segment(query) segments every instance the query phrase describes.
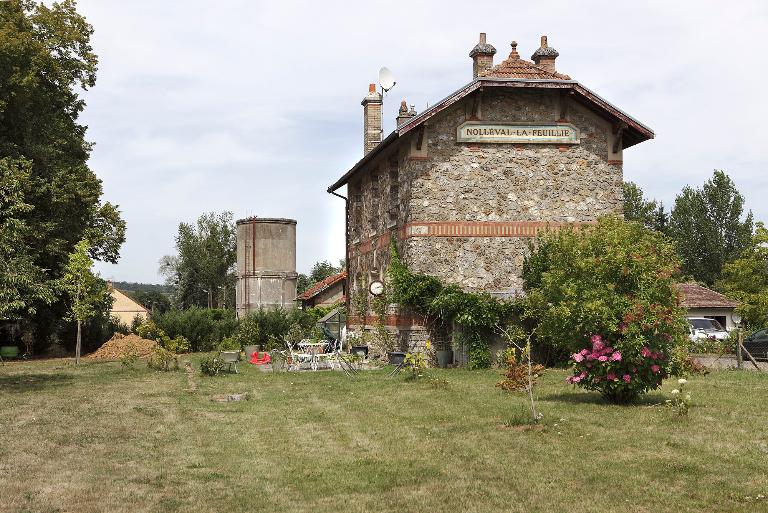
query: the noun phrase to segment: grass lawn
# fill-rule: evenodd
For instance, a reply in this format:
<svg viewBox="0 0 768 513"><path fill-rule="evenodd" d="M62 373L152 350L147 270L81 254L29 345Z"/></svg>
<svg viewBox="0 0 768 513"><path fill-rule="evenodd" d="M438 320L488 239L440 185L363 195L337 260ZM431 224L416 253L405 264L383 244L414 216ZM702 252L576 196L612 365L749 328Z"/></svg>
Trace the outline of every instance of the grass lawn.
<svg viewBox="0 0 768 513"><path fill-rule="evenodd" d="M507 395L494 388L498 371L432 371L450 382L445 388L387 378L385 371L370 371L353 381L338 373L270 374L243 364L241 374L209 378L196 375L198 391L188 393L186 373L123 368L120 364L87 362L77 367L63 360L8 364L0 368L0 512L166 512L185 511L354 512L379 511L416 512L593 512L768 511L768 454L768 373L721 371L688 380L695 404L687 418L677 419L663 406L664 394L652 393L639 405L623 407L604 404L596 394L576 390L564 383L564 371L548 370L537 391L545 422L542 429L528 430L508 426L511 419L522 415L524 397ZM251 400L231 403L211 402L211 394L248 392Z"/></svg>

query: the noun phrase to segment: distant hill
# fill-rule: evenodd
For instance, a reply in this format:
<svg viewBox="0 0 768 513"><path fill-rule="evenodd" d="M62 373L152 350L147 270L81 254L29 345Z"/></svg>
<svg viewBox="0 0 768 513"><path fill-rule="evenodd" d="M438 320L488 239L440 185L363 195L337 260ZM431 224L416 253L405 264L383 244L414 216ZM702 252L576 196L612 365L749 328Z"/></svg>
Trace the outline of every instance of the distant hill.
<svg viewBox="0 0 768 513"><path fill-rule="evenodd" d="M135 292L139 291L154 292L158 292L163 294L170 295L173 291L172 286L161 284L153 284L129 282L113 281L113 287L124 292Z"/></svg>

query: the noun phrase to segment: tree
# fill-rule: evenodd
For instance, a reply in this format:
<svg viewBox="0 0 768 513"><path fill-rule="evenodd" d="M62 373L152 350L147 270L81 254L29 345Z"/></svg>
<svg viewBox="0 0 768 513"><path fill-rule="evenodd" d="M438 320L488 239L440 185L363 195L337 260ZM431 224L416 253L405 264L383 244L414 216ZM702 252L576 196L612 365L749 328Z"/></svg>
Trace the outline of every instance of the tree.
<svg viewBox="0 0 768 513"><path fill-rule="evenodd" d="M228 305L233 306L231 299L235 283L236 241L236 230L231 211L218 214L207 213L200 216L196 224L180 223L175 241L178 255L163 257L160 262L160 271L176 289L176 303L183 309L194 305L209 308L222 308Z"/></svg>
<svg viewBox="0 0 768 513"><path fill-rule="evenodd" d="M524 262L523 277L526 294L524 318L532 320L538 343L544 343L570 351L574 374L568 381L598 392L611 402L628 402L650 389L658 388L671 368L671 359L674 348L686 342L687 330L681 309L677 305L675 284L679 262L673 246L662 234L642 227L639 223L604 217L596 225L579 230L567 229L543 234L530 256Z"/></svg>
<svg viewBox="0 0 768 513"><path fill-rule="evenodd" d="M165 294L156 290L140 290L125 292L136 301L149 310L153 314L162 314L171 309L171 303L169 297Z"/></svg>
<svg viewBox="0 0 768 513"><path fill-rule="evenodd" d="M763 223L757 222L755 234L750 245L739 258L724 265L721 275L716 284L716 288L731 298L740 302L738 310L742 316L744 324L752 328L764 328L768 320L768 232Z"/></svg>
<svg viewBox="0 0 768 513"><path fill-rule="evenodd" d="M750 243L753 229L753 220L751 210L742 221L744 203L744 199L726 173L716 169L713 177L697 190L686 186L677 197L670 219L669 234L675 242L677 250L682 259L682 269L685 274L711 286L718 279L724 264L737 258Z"/></svg>
<svg viewBox="0 0 768 513"><path fill-rule="evenodd" d="M31 255L30 247L34 235L25 218L35 207L25 201L29 193L31 165L28 161L3 158L0 162L0 320L19 320L35 314L37 304L51 304L54 299L54 292L44 270L37 265Z"/></svg>
<svg viewBox="0 0 768 513"><path fill-rule="evenodd" d="M5 214L4 223L13 223L16 236L25 239L15 250L15 285L44 292L54 290L56 281L62 277L69 254L81 239L90 238L94 243L89 249L92 257L115 263L124 237L125 226L115 205L99 202L102 194L101 182L87 165L92 145L85 140L86 127L78 123L78 117L86 106L77 89L87 89L95 84L97 59L90 44L93 28L76 12L74 0L63 0L48 7L31 0L0 1L0 155L6 159L4 166L24 165L29 172L24 176L16 174L16 179L24 182L24 208ZM24 307L16 301L14 309L32 322L39 334L46 335L64 314L65 306L61 301L53 302L50 294L25 294ZM15 294L8 286L11 280L3 280L0 296L9 297ZM24 237L19 230L32 234Z"/></svg>
<svg viewBox="0 0 768 513"><path fill-rule="evenodd" d="M624 213L624 219L639 222L647 228L666 233L668 222L668 216L665 212L663 203L652 200L646 200L640 187L632 182L624 182L623 187Z"/></svg>
<svg viewBox="0 0 768 513"><path fill-rule="evenodd" d="M339 266L335 266L327 260L316 262L311 269L309 275L301 274L298 275L297 284L297 293L301 294L311 286L316 283L323 280L328 277L339 273L344 269L345 265L344 259L339 261Z"/></svg>
<svg viewBox="0 0 768 513"><path fill-rule="evenodd" d="M77 334L75 354L77 364L80 360L82 341L82 324L100 313L100 307L111 304L109 291L105 282L92 272L93 262L89 256L91 245L88 241L83 240L76 245L74 250L70 255L61 284L62 288L68 299L68 313L66 319L77 322Z"/></svg>

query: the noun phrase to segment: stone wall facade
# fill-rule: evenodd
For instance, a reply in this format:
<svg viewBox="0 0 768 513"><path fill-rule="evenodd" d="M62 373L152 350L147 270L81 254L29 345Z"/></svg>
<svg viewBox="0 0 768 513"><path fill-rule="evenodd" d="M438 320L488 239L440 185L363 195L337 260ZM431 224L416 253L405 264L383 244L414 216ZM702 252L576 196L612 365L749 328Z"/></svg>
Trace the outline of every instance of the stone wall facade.
<svg viewBox="0 0 768 513"><path fill-rule="evenodd" d="M549 225L595 222L601 215L623 213L621 149L614 150L614 127L607 120L555 90L532 89L490 90L476 92L430 118L422 134L416 128L397 140L348 181L349 209L348 217L349 237L348 265L350 298L365 291L372 278L386 282L390 241L394 238L404 262L413 270L435 276L448 283L455 283L467 290L509 294L521 289L522 262L537 231ZM572 145L530 144L457 143L457 127L466 121L479 119L485 122L541 124L569 123L580 130L580 143ZM406 334L424 331L424 327L393 321L392 328ZM354 324L354 307L350 306L350 324Z"/></svg>

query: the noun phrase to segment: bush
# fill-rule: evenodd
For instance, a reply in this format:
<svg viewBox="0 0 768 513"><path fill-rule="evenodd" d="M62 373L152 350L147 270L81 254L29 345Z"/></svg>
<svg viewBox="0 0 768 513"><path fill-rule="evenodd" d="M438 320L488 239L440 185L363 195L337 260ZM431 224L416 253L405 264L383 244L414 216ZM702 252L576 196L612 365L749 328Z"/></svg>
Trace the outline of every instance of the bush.
<svg viewBox="0 0 768 513"><path fill-rule="evenodd" d="M599 391L607 400L614 402L630 402L642 393L659 387L663 378L669 374L671 353L676 346L687 344L687 326L674 289L675 278L679 272L679 262L672 245L663 235L643 228L640 224L613 218L603 218L596 225L578 230L568 229L545 233L524 265L523 279L527 294L525 316L533 322L538 342L566 349L570 352L574 372L568 381L585 388Z"/></svg>
<svg viewBox="0 0 768 513"><path fill-rule="evenodd" d="M207 309L193 307L186 310L172 310L153 317L157 327L161 329L172 339L182 335L189 341L191 351L202 352L214 350L223 338L232 336L238 324L234 312L229 310Z"/></svg>
<svg viewBox="0 0 768 513"><path fill-rule="evenodd" d="M147 320L138 325L135 331L138 336L144 339L151 340L160 341L166 334L162 329L158 327L156 323L151 320Z"/></svg>
<svg viewBox="0 0 768 513"><path fill-rule="evenodd" d="M202 373L209 376L215 376L219 374L224 366L224 362L218 355L214 353L203 357L200 361L200 368Z"/></svg>
<svg viewBox="0 0 768 513"><path fill-rule="evenodd" d="M276 348L284 348L284 340L286 336L298 337L298 340L309 337L317 321L323 314L321 309L293 310L278 309L260 309L249 314L240 322L258 325L258 331L254 342L249 343L260 345L263 351L269 351Z"/></svg>
<svg viewBox="0 0 768 513"><path fill-rule="evenodd" d="M161 344L164 348L173 353L178 354L182 354L190 352L190 343L185 337L181 336L177 336L176 338L172 339L166 335L162 339Z"/></svg>
<svg viewBox="0 0 768 513"><path fill-rule="evenodd" d="M257 318L252 315L247 315L241 319L239 324L233 336L233 338L240 347L243 348L248 345L258 345L260 331L260 327Z"/></svg>
<svg viewBox="0 0 768 513"><path fill-rule="evenodd" d="M153 348L147 362L148 366L153 369L163 371L178 370L179 366L177 356L164 348L158 346Z"/></svg>

